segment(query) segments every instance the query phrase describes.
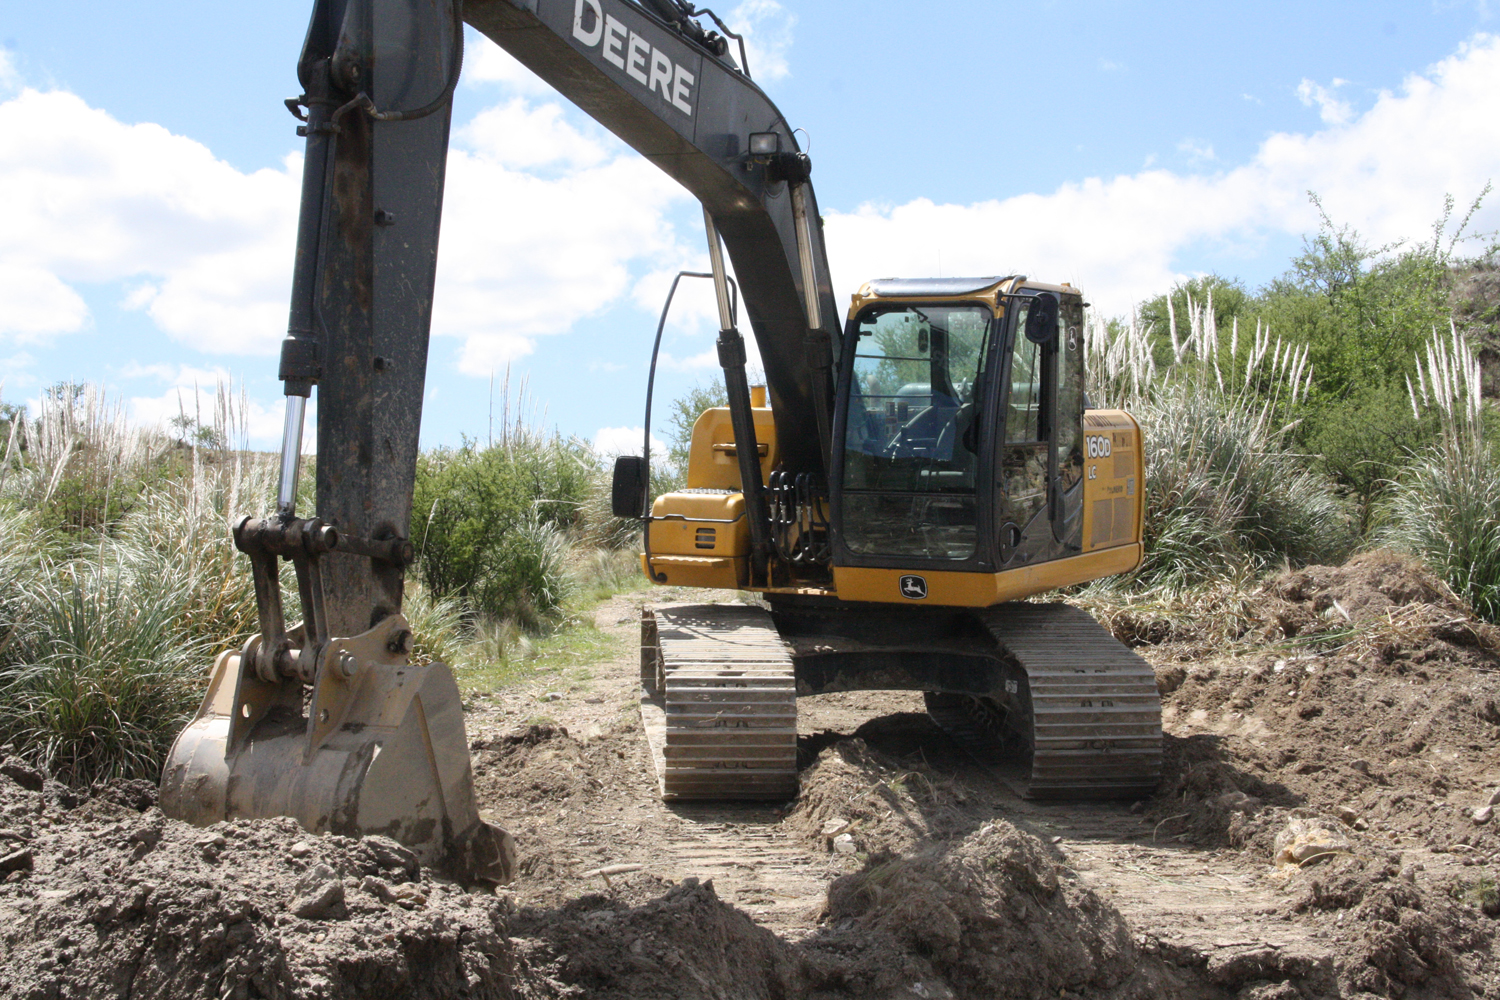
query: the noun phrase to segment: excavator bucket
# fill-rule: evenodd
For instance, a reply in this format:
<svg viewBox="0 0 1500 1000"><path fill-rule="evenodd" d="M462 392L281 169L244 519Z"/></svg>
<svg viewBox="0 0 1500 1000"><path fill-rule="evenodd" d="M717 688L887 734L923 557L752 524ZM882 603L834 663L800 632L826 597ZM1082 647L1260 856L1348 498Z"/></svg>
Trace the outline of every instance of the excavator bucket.
<svg viewBox="0 0 1500 1000"><path fill-rule="evenodd" d="M411 849L423 863L462 882L507 883L515 872L515 846L510 834L479 817L459 693L450 670L443 663L408 663L409 627L401 615L392 615L360 637L331 640L322 652L311 693L298 676L264 681L253 668L259 635L242 650L219 655L202 709L174 743L163 772L160 802L166 814L201 826L229 819L291 816L312 833L389 836Z"/></svg>

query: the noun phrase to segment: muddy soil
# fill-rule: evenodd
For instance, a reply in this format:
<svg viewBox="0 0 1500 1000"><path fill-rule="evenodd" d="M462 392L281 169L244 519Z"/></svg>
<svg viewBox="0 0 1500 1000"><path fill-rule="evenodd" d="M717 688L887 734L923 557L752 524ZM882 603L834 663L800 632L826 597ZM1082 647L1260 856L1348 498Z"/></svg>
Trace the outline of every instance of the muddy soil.
<svg viewBox="0 0 1500 1000"><path fill-rule="evenodd" d="M1377 552L1338 569L1314 567L1273 580L1241 606L1230 638L1162 627L1124 613L1107 620L1157 668L1167 739L1166 775L1156 797L1136 803L1038 804L1017 797L1020 761L974 759L931 724L916 692L856 692L800 700L802 797L786 806L663 805L659 800L636 709L636 620L644 599L702 599L692 592L621 595L597 609L597 626L619 637L618 655L569 686L554 676L474 700L467 719L481 804L516 835L522 856L518 881L498 894L467 893L417 869L396 845L307 836L285 821L222 824L205 832L162 819L147 788L111 787L80 794L0 764L0 997L361 996L973 998L1006 997L1319 997L1500 998L1494 955L1500 846L1487 806L1500 778L1500 633L1471 620L1436 581L1401 558Z"/></svg>

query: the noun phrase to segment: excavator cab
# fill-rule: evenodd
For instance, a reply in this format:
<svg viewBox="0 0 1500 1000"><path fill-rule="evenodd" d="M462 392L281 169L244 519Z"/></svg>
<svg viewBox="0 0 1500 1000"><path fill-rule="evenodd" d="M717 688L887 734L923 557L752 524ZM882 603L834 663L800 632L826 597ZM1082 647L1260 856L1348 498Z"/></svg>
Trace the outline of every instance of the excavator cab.
<svg viewBox="0 0 1500 1000"><path fill-rule="evenodd" d="M886 280L868 283L855 298L846 332L839 415L843 446L834 457L835 564L855 569L872 566L989 574L1011 566L1076 555L1082 492L1082 301L1071 287L1027 285L1024 278Z"/></svg>

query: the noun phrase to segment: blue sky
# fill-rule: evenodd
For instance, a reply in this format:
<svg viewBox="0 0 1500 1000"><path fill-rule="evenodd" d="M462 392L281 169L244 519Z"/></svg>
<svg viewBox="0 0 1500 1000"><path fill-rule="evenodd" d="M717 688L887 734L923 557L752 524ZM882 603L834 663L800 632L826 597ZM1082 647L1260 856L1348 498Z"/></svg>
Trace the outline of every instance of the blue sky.
<svg viewBox="0 0 1500 1000"><path fill-rule="evenodd" d="M1081 284L1103 312L1117 314L1189 275L1215 270L1256 285L1279 273L1316 220L1305 193L1317 189L1331 213L1378 241L1423 237L1448 192L1465 204L1500 170L1500 43L1487 2L1159 4L1078 0L1022 6L748 0L721 12L751 34L751 69L793 124L806 130L840 300L871 276L1019 272ZM0 21L0 289L0 373L7 401L24 401L61 379L103 383L141 422L166 419L222 378L245 387L254 444L272 445L280 417L274 354L284 327L301 145L281 101L297 92L294 67L310 4L106 3L85 0L74 5L10 4ZM486 437L491 377L527 384L536 415L571 433L615 444L639 426L649 340L670 273L705 264L700 214L684 193L491 46L472 36L464 84L458 89L423 443ZM713 375L711 304L703 288L684 298L666 341L661 400ZM1499 195L1479 218L1479 229L1500 229Z"/></svg>

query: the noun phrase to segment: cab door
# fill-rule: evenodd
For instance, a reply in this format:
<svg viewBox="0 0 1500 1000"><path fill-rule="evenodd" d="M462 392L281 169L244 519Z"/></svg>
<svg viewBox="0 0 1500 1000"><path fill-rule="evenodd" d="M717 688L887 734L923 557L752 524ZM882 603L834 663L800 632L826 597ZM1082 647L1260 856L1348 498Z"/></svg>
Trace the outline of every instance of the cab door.
<svg viewBox="0 0 1500 1000"><path fill-rule="evenodd" d="M995 512L997 564L1003 570L1078 552L1081 539L1082 419L1082 304L1080 296L1025 289L1007 299L1003 366L999 367L1001 405L996 424L993 501Z"/></svg>

